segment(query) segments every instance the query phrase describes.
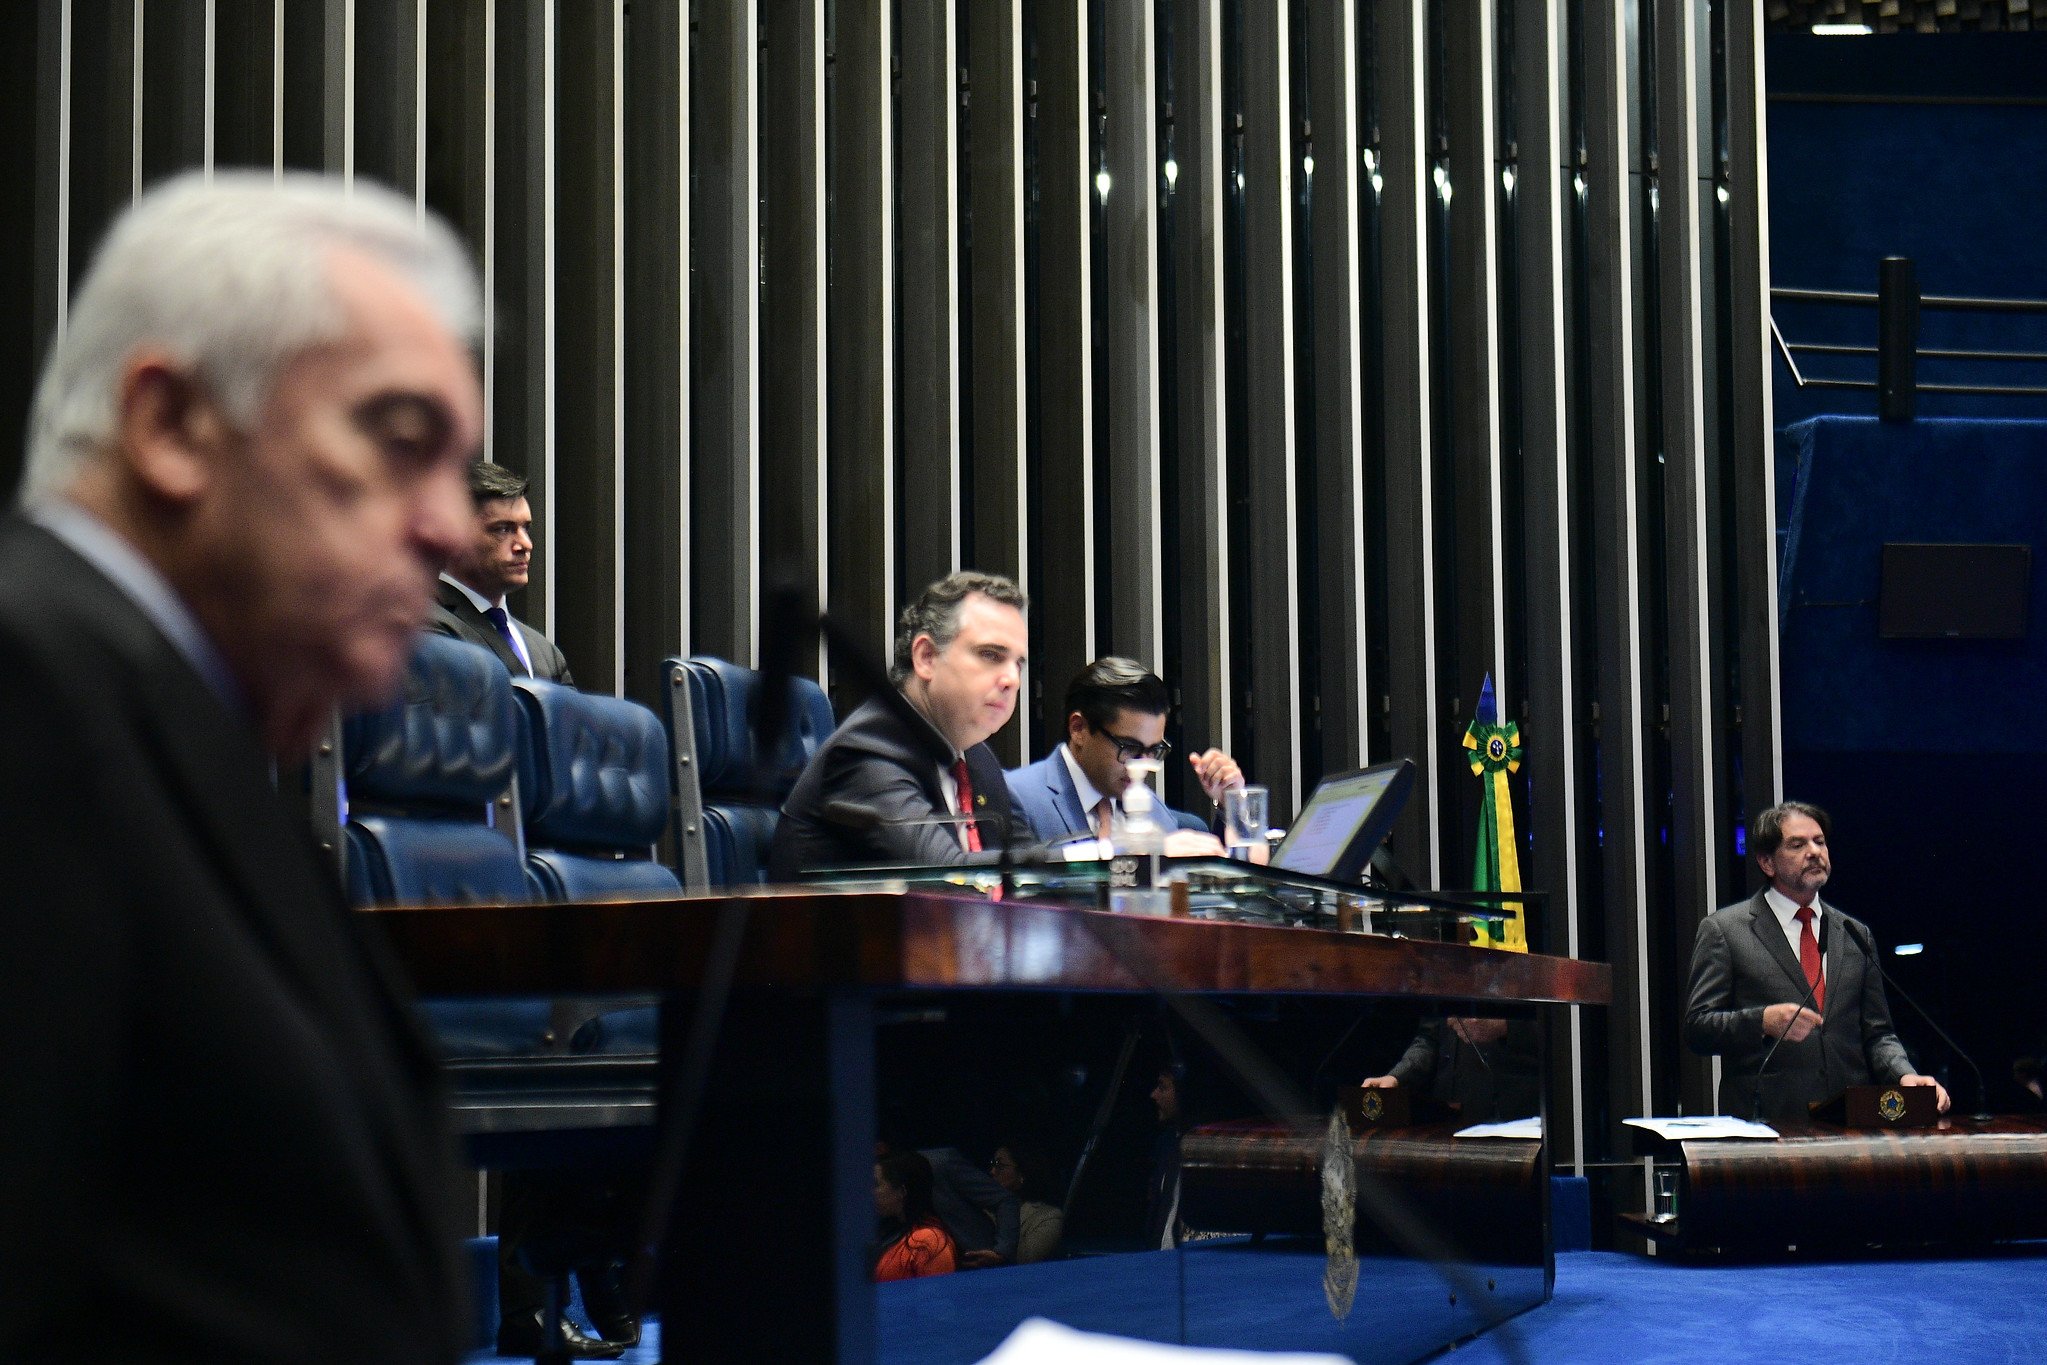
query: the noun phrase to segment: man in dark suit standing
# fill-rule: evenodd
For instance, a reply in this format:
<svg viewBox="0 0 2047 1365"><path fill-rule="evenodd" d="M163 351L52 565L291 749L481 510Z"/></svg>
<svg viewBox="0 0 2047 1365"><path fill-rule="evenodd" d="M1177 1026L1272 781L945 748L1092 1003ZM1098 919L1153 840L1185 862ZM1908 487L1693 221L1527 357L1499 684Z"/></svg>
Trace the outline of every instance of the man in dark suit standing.
<svg viewBox="0 0 2047 1365"><path fill-rule="evenodd" d="M481 310L473 274L446 225L386 190L266 171L177 177L136 200L115 224L78 290L35 397L21 510L0 523L0 1096L0 1360L453 1363L466 1347L453 1159L436 1062L373 926L347 909L331 865L274 791L273 761L301 758L340 707L380 704L398 685L440 567L465 536L463 477L483 424L471 339Z"/></svg>
<svg viewBox="0 0 2047 1365"><path fill-rule="evenodd" d="M1024 613L1028 601L1013 581L997 575L963 570L931 585L900 615L891 674L899 696L873 698L856 708L812 758L783 806L768 862L771 880L785 880L803 870L864 863L931 864L995 861L1004 842L1013 840L1009 798L1000 762L984 742L1008 721L1015 708L1028 642Z"/></svg>
<svg viewBox="0 0 2047 1365"><path fill-rule="evenodd" d="M1775 1122L1806 1119L1810 1105L1830 1098L1849 1085L1877 1083L1934 1086L1942 1113L1950 1107L1947 1093L1933 1078L1917 1074L1893 1027L1873 941L1866 926L1818 898L1830 875L1830 819L1818 806L1789 801L1759 813L1750 829L1751 850L1769 883L1749 900L1721 909L1702 922L1695 941L1685 1025L1686 1040L1695 1052L1724 1057L1719 1106L1723 1113ZM1764 1055L1781 1039L1766 1073Z"/></svg>
<svg viewBox="0 0 2047 1365"><path fill-rule="evenodd" d="M441 574L430 629L490 649L516 677L529 676L572 686L573 681L565 656L546 636L508 613L507 594L528 584L532 548L532 514L526 495L529 481L502 466L480 461L469 467L469 486L475 512L473 529L460 551Z"/></svg>
<svg viewBox="0 0 2047 1365"><path fill-rule="evenodd" d="M1172 699L1162 679L1134 660L1109 655L1090 664L1070 683L1064 699L1065 739L1040 761L1006 772L1011 799L1037 839L1048 843L1090 836L1111 838L1124 818L1121 799L1133 779L1126 765L1139 758L1163 760L1171 750L1163 735ZM1224 790L1245 783L1242 771L1228 753L1213 748L1188 756L1190 765L1212 803L1220 803ZM1209 832L1210 822L1195 814L1164 808L1177 827L1168 837L1166 852L1179 856L1223 852L1219 843Z"/></svg>

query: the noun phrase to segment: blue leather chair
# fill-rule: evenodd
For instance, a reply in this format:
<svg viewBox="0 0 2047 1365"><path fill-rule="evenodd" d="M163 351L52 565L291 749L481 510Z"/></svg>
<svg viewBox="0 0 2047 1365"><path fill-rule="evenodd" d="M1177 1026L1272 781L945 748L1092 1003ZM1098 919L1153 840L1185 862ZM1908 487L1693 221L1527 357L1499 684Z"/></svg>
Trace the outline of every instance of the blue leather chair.
<svg viewBox="0 0 2047 1365"><path fill-rule="evenodd" d="M698 656L664 660L666 719L672 749L677 800L676 842L684 883L691 891L764 882L767 859L782 802L807 763L836 727L830 701L819 686L808 679L791 679L785 738L775 753L762 755L754 739L754 718L761 701L762 677L757 672L720 659Z"/></svg>
<svg viewBox="0 0 2047 1365"><path fill-rule="evenodd" d="M671 806L666 736L657 716L636 703L525 677L512 684L525 729L520 785L527 845L526 876L540 898L565 901L676 896L683 889L673 869L651 858ZM653 997L557 1001L556 1027L567 1031L576 1052L649 1056L658 1050L658 1018Z"/></svg>

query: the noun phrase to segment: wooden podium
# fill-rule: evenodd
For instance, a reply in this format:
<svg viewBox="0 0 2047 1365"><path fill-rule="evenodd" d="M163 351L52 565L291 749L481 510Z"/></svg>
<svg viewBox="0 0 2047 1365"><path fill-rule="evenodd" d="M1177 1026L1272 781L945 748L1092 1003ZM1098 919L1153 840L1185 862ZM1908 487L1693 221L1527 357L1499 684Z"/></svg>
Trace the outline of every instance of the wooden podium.
<svg viewBox="0 0 2047 1365"><path fill-rule="evenodd" d="M875 1354L875 1298L863 1252L874 1225L872 1193L875 997L955 991L1318 995L1519 1003L1608 1003L1612 980L1605 964L1336 932L1099 913L1050 903L919 892L808 891L575 905L402 908L371 911L423 995L664 993L663 1071L683 1066L696 995L723 944L735 986L711 1044L704 1100L669 1212L658 1298L665 1333L695 1360L870 1361Z"/></svg>

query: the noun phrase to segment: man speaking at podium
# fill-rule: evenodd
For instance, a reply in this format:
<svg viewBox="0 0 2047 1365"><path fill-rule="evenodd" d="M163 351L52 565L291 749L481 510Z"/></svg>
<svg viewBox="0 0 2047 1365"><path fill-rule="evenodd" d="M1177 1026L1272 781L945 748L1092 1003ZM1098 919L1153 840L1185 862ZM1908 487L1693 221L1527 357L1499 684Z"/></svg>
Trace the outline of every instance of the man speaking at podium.
<svg viewBox="0 0 2047 1365"><path fill-rule="evenodd" d="M1830 878L1829 818L1818 806L1788 801L1759 813L1750 827L1751 849L1769 884L1747 901L1723 908L1701 922L1692 955L1685 1040L1695 1052L1724 1056L1719 1108L1725 1114L1773 1123L1806 1120L1810 1105L1829 1099L1848 1086L1878 1083L1935 1087L1939 1110L1949 1109L1949 1097L1933 1078L1917 1074L1893 1027L1875 946L1867 926L1819 900L1818 892Z"/></svg>
<svg viewBox="0 0 2047 1365"><path fill-rule="evenodd" d="M812 758L784 804L769 858L770 880L785 881L802 871L867 863L934 865L993 860L1011 839L1010 801L1000 762L984 742L1010 720L1015 708L1028 646L1024 594L1013 581L998 575L962 570L932 584L900 615L890 676L901 701L875 696L854 710Z"/></svg>

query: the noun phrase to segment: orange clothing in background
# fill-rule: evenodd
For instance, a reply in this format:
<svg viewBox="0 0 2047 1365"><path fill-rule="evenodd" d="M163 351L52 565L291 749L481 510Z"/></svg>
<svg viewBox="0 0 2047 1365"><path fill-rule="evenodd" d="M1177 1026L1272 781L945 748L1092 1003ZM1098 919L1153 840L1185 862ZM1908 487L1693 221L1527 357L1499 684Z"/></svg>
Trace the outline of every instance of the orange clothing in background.
<svg viewBox="0 0 2047 1365"><path fill-rule="evenodd" d="M882 1282L953 1273L958 1269L955 1243L947 1231L939 1225L921 1225L911 1229L882 1253L875 1267L874 1280Z"/></svg>

